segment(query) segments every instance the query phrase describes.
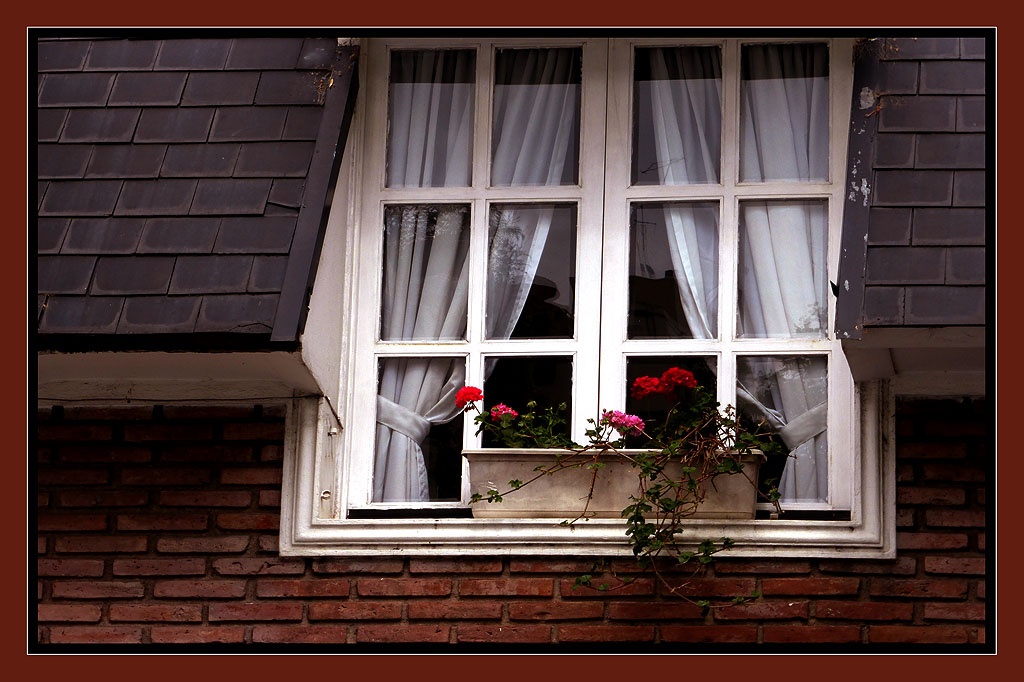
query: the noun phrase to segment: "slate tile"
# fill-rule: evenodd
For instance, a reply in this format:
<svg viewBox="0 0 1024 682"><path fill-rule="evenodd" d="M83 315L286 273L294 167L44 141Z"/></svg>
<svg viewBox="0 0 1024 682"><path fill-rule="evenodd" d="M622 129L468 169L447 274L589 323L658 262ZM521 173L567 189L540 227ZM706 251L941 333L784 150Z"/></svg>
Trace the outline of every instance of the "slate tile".
<svg viewBox="0 0 1024 682"><path fill-rule="evenodd" d="M255 102L261 105L280 105L284 104L305 105L313 105L320 104L323 100L322 88L325 87L324 79L326 75L324 72L298 71L284 71L276 72L272 71L263 73L259 81Z"/></svg>
<svg viewBox="0 0 1024 682"><path fill-rule="evenodd" d="M65 71L79 71L83 67L91 42L82 40L39 40L36 45L37 67L38 72Z"/></svg>
<svg viewBox="0 0 1024 682"><path fill-rule="evenodd" d="M965 96L957 98L956 111L956 122L955 127L957 132L986 132L986 97Z"/></svg>
<svg viewBox="0 0 1024 682"><path fill-rule="evenodd" d="M254 293L265 292L281 292L288 260L288 256L255 256L247 290Z"/></svg>
<svg viewBox="0 0 1024 682"><path fill-rule="evenodd" d="M950 206L953 190L953 175L952 171L910 170L880 170L875 173L874 206Z"/></svg>
<svg viewBox="0 0 1024 682"><path fill-rule="evenodd" d="M212 123L209 135L210 142L241 141L256 141L277 140L281 138L288 107L227 107L218 109Z"/></svg>
<svg viewBox="0 0 1024 682"><path fill-rule="evenodd" d="M865 289L863 319L865 325L898 325L903 323L905 294L905 289L901 287L886 287L870 286Z"/></svg>
<svg viewBox="0 0 1024 682"><path fill-rule="evenodd" d="M61 136L61 142L127 142L131 140L139 121L141 109L127 108L125 109L74 109L69 112Z"/></svg>
<svg viewBox="0 0 1024 682"><path fill-rule="evenodd" d="M67 109L60 108L58 109L36 109L37 139L38 142L56 142L59 138L66 118L68 113Z"/></svg>
<svg viewBox="0 0 1024 682"><path fill-rule="evenodd" d="M875 160L874 167L879 168L883 167L890 168L914 168L914 153L916 145L917 136L913 134L888 133L879 135L875 150Z"/></svg>
<svg viewBox="0 0 1024 682"><path fill-rule="evenodd" d="M270 188L271 181L267 179L200 179L190 213L199 215L246 214L262 214Z"/></svg>
<svg viewBox="0 0 1024 682"><path fill-rule="evenodd" d="M253 262L253 256L208 256L184 256L178 257L170 283L169 294L179 294L234 293L245 292Z"/></svg>
<svg viewBox="0 0 1024 682"><path fill-rule="evenodd" d="M159 52L156 62L156 68L171 70L177 69L188 70L217 70L223 68L231 45L231 40L227 38L184 38L164 40Z"/></svg>
<svg viewBox="0 0 1024 682"><path fill-rule="evenodd" d="M53 73L44 76L37 98L38 106L42 107L59 106L76 107L101 106L105 104L114 79L113 74L97 73Z"/></svg>
<svg viewBox="0 0 1024 682"><path fill-rule="evenodd" d="M182 144L169 146L160 172L162 177L230 177L234 169L240 146L236 144Z"/></svg>
<svg viewBox="0 0 1024 682"><path fill-rule="evenodd" d="M129 254L134 253L145 223L143 219L128 219L106 218L104 219L76 219L72 221L63 245L61 252L67 254Z"/></svg>
<svg viewBox="0 0 1024 682"><path fill-rule="evenodd" d="M958 207L985 206L987 188L985 171L959 170L954 172L953 189L953 205Z"/></svg>
<svg viewBox="0 0 1024 682"><path fill-rule="evenodd" d="M986 91L986 63L982 61L951 60L945 61L923 62L921 66L921 79L919 93L923 95L944 94L983 95Z"/></svg>
<svg viewBox="0 0 1024 682"><path fill-rule="evenodd" d="M156 180L124 180L124 187L118 199L114 215L142 215L151 216L187 214L196 190L197 181L189 179L160 179Z"/></svg>
<svg viewBox="0 0 1024 682"><path fill-rule="evenodd" d="M305 179L274 179L268 201L269 203L289 208L296 209L301 207L305 186Z"/></svg>
<svg viewBox="0 0 1024 682"><path fill-rule="evenodd" d="M90 293L96 295L163 294L167 292L170 279L173 270L175 258L168 256L107 256L98 258Z"/></svg>
<svg viewBox="0 0 1024 682"><path fill-rule="evenodd" d="M917 61L911 62L883 62L879 65L878 84L878 91L887 95L907 94L912 95L917 93L918 81L920 66Z"/></svg>
<svg viewBox="0 0 1024 682"><path fill-rule="evenodd" d="M947 266L945 284L950 285L984 285L986 281L986 249L977 247L958 247L947 250Z"/></svg>
<svg viewBox="0 0 1024 682"><path fill-rule="evenodd" d="M101 71L106 70L152 70L159 45L159 41L149 40L115 39L117 40L93 40L86 65L89 70Z"/></svg>
<svg viewBox="0 0 1024 682"><path fill-rule="evenodd" d="M946 256L946 249L937 247L875 247L867 250L866 281L870 284L943 284Z"/></svg>
<svg viewBox="0 0 1024 682"><path fill-rule="evenodd" d="M868 245L902 245L909 246L911 242L911 227L913 216L913 208L889 208L871 207L869 214Z"/></svg>
<svg viewBox="0 0 1024 682"><path fill-rule="evenodd" d="M38 144L36 148L37 177L52 179L74 179L83 177L93 149L92 145L60 144Z"/></svg>
<svg viewBox="0 0 1024 682"><path fill-rule="evenodd" d="M49 297L38 327L39 333L111 333L115 331L124 300L120 297L66 296Z"/></svg>
<svg viewBox="0 0 1024 682"><path fill-rule="evenodd" d="M37 282L37 292L45 294L84 294L92 278L97 259L95 257L49 255L36 258Z"/></svg>
<svg viewBox="0 0 1024 682"><path fill-rule="evenodd" d="M37 245L37 254L43 254L56 253L59 251L71 220L64 218L42 218L37 220L35 224Z"/></svg>
<svg viewBox="0 0 1024 682"><path fill-rule="evenodd" d="M937 96L887 97L882 100L883 105L879 114L879 132L952 132L955 127L956 99L954 96Z"/></svg>
<svg viewBox="0 0 1024 682"><path fill-rule="evenodd" d="M174 254L197 253L211 253L219 228L220 218L186 217L170 217L147 219L138 248L137 253L167 253Z"/></svg>
<svg viewBox="0 0 1024 682"><path fill-rule="evenodd" d="M279 296L274 294L243 294L241 295L217 295L205 296L200 311L195 330L197 332L222 332L269 333L272 329Z"/></svg>
<svg viewBox="0 0 1024 682"><path fill-rule="evenodd" d="M50 181L41 180L43 181L37 181L36 185L37 193L37 198L36 202L37 210L41 216L43 213L42 208L42 204L50 184Z"/></svg>
<svg viewBox="0 0 1024 682"><path fill-rule="evenodd" d="M147 72L141 73L129 72L117 74L108 101L109 106L168 106L177 105L180 101L186 78L186 74L182 72Z"/></svg>
<svg viewBox="0 0 1024 682"><path fill-rule="evenodd" d="M904 323L910 325L984 325L986 320L985 309L985 287L971 286L935 286L907 287Z"/></svg>
<svg viewBox="0 0 1024 682"><path fill-rule="evenodd" d="M917 38L911 37L901 37L893 41L896 50L891 53L893 58L898 59L945 59L959 57L959 38L953 37Z"/></svg>
<svg viewBox="0 0 1024 682"><path fill-rule="evenodd" d="M209 135L212 122L214 118L214 108L149 108L142 111L134 138L136 142L150 143L165 142L172 143L205 142Z"/></svg>
<svg viewBox="0 0 1024 682"><path fill-rule="evenodd" d="M338 49L337 39L331 38L307 38L303 42L296 66L300 69L330 69L334 62Z"/></svg>
<svg viewBox="0 0 1024 682"><path fill-rule="evenodd" d="M986 241L986 213L984 208L920 208L914 209L913 222L913 244L918 245L984 245Z"/></svg>
<svg viewBox="0 0 1024 682"><path fill-rule="evenodd" d="M986 59L986 38L977 37L979 38L960 38L960 55L962 59Z"/></svg>
<svg viewBox="0 0 1024 682"><path fill-rule="evenodd" d="M934 135L919 135L915 165L919 168L985 168L986 141L984 134L932 134Z"/></svg>
<svg viewBox="0 0 1024 682"><path fill-rule="evenodd" d="M195 296L134 296L126 299L116 330L120 334L155 333L188 333L194 329L202 298Z"/></svg>
<svg viewBox="0 0 1024 682"><path fill-rule="evenodd" d="M39 208L40 216L84 216L111 215L121 190L122 180L69 180L50 182Z"/></svg>
<svg viewBox="0 0 1024 682"><path fill-rule="evenodd" d="M230 72L206 72L190 73L182 97L182 106L215 105L249 105L253 103L261 73L255 71L249 72L228 71Z"/></svg>
<svg viewBox="0 0 1024 682"><path fill-rule="evenodd" d="M239 70L254 69L258 70L267 69L294 69L298 63L299 56L303 48L303 38L238 38L233 40L225 68Z"/></svg>
<svg viewBox="0 0 1024 682"><path fill-rule="evenodd" d="M291 208L270 204L269 202L263 215L270 217L282 217L286 216L295 218L298 214L298 210Z"/></svg>
<svg viewBox="0 0 1024 682"><path fill-rule="evenodd" d="M314 142L296 142L287 142L246 143L242 145L234 173L236 177L303 177L307 175L314 148Z"/></svg>
<svg viewBox="0 0 1024 682"><path fill-rule="evenodd" d="M90 159L87 172L90 177L109 178L156 178L159 174L166 147L161 144L139 145L129 145L115 144L97 146Z"/></svg>
<svg viewBox="0 0 1024 682"><path fill-rule="evenodd" d="M316 140L323 113L323 107L307 107L303 106L289 108L282 138L288 140Z"/></svg>
<svg viewBox="0 0 1024 682"><path fill-rule="evenodd" d="M295 216L273 217L261 216L252 218L238 217L227 217L223 219L214 250L219 253L289 253L297 220Z"/></svg>

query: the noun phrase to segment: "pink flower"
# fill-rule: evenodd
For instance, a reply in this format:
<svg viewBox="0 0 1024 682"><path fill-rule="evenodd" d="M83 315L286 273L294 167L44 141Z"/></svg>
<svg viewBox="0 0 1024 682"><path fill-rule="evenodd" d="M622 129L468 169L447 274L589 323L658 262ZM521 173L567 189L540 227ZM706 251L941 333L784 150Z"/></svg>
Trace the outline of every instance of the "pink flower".
<svg viewBox="0 0 1024 682"><path fill-rule="evenodd" d="M513 419L518 417L518 413L513 409L504 404L498 404L491 408L490 413L492 421L496 422L501 421L502 416L508 415Z"/></svg>
<svg viewBox="0 0 1024 682"><path fill-rule="evenodd" d="M626 414L620 411L613 411L605 410L602 414L600 425L607 425L612 427L621 434L625 435L634 434L639 435L644 430L644 422L638 417L634 415Z"/></svg>
<svg viewBox="0 0 1024 682"><path fill-rule="evenodd" d="M469 403L481 400L483 399L482 391L478 388L471 386L465 386L457 391L455 398L456 407L461 410L466 407Z"/></svg>

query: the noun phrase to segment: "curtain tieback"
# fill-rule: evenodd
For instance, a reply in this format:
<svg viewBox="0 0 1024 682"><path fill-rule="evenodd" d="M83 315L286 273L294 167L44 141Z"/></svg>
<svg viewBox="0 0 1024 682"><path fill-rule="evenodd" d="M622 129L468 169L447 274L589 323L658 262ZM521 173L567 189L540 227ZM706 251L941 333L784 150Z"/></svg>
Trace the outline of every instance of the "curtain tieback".
<svg viewBox="0 0 1024 682"><path fill-rule="evenodd" d="M431 428L431 423L419 414L379 395L377 395L377 411L376 422L386 427L403 434L418 444L423 442L427 437Z"/></svg>
<svg viewBox="0 0 1024 682"><path fill-rule="evenodd" d="M827 404L823 402L789 421L786 426L779 430L778 434L788 448L792 450L824 431L827 426Z"/></svg>

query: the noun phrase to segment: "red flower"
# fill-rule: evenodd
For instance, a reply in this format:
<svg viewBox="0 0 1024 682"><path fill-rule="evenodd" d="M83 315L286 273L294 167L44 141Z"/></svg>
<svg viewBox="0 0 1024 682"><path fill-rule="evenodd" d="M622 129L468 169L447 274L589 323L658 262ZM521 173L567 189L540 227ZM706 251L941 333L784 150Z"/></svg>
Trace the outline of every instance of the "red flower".
<svg viewBox="0 0 1024 682"><path fill-rule="evenodd" d="M482 391L478 388L471 386L465 386L457 391L455 398L456 407L459 409L465 408L469 403L481 400L483 399Z"/></svg>
<svg viewBox="0 0 1024 682"><path fill-rule="evenodd" d="M660 382L657 378L646 376L640 376L634 382L631 391L631 397L638 399L642 399L652 394L661 392Z"/></svg>
<svg viewBox="0 0 1024 682"><path fill-rule="evenodd" d="M674 391L677 387L682 386L686 388L694 388L698 385L694 376L690 371L676 367L672 367L665 371L660 379L661 390L666 393Z"/></svg>

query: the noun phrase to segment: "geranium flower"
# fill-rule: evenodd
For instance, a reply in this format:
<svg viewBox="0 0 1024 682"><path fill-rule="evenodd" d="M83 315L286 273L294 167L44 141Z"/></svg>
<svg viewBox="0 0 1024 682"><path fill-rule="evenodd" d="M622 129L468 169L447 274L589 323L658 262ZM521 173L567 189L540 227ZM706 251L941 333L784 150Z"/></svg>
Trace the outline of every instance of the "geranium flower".
<svg viewBox="0 0 1024 682"><path fill-rule="evenodd" d="M631 397L638 399L642 399L654 393L658 393L662 392L659 380L657 378L648 376L641 376L636 379L633 384L631 390Z"/></svg>
<svg viewBox="0 0 1024 682"><path fill-rule="evenodd" d="M624 435L634 434L638 435L642 433L644 426L643 420L636 416L624 413L620 411L613 411L605 410L602 415L600 424L611 426L621 434Z"/></svg>
<svg viewBox="0 0 1024 682"><path fill-rule="evenodd" d="M666 393L674 391L677 387L682 386L688 388L695 388L698 384L692 372L678 367L673 367L666 370L662 375L659 381L661 390Z"/></svg>
<svg viewBox="0 0 1024 682"><path fill-rule="evenodd" d="M492 421L497 422L501 420L502 416L507 415L514 419L514 418L518 417L518 412L502 403L494 406L491 408L490 413Z"/></svg>
<svg viewBox="0 0 1024 682"><path fill-rule="evenodd" d="M478 401L483 399L483 393L479 388L471 386L465 386L458 390L455 397L455 401L456 407L460 410L464 408L470 403Z"/></svg>

